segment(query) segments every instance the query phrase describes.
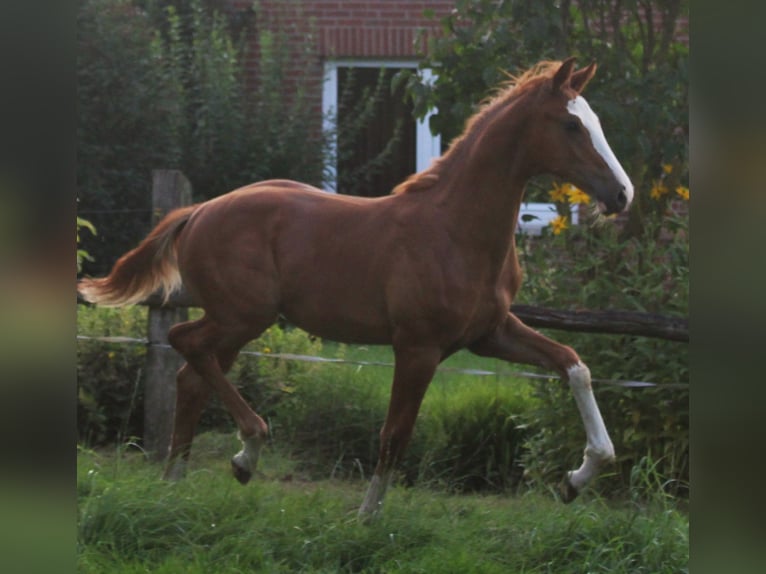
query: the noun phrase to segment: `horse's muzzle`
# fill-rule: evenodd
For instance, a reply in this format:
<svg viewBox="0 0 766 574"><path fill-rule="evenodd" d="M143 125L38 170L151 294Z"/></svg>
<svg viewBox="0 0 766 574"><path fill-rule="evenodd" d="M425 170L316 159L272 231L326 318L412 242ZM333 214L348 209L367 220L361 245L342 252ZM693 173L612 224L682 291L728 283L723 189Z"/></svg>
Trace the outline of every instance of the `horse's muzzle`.
<svg viewBox="0 0 766 574"><path fill-rule="evenodd" d="M627 209L629 202L627 195L624 188L617 193L614 204L615 205L615 209L614 213L619 213Z"/></svg>
<svg viewBox="0 0 766 574"><path fill-rule="evenodd" d="M611 194L604 198L600 198L599 205L601 212L606 215L611 215L620 213L624 211L628 208L630 202L624 187L615 194Z"/></svg>

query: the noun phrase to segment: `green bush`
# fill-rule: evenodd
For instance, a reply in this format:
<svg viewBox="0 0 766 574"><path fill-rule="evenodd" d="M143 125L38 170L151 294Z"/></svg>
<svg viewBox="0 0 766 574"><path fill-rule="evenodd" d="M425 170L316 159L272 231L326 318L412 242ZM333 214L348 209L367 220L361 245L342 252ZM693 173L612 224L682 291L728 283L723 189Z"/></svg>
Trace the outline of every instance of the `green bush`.
<svg viewBox="0 0 766 574"><path fill-rule="evenodd" d="M146 354L146 347L140 344L112 343L89 340L80 340L77 347L77 423L79 443L93 446L125 441L143 435L143 382L142 377ZM78 335L97 337L119 336L142 338L146 336L147 309L143 307L135 307L124 309L98 308L79 305L77 319Z"/></svg>
<svg viewBox="0 0 766 574"><path fill-rule="evenodd" d="M525 240L522 261L526 277L519 301L547 307L581 309L619 309L688 317L689 268L688 215L669 211L660 216L647 218L643 232L626 240L621 239L619 227L611 224L573 227L558 235ZM689 426L688 387L680 386L689 384L688 344L645 337L590 334L555 331L547 334L556 340L572 346L588 366L595 379L639 380L657 383L655 388L626 388L594 383L598 402L616 449L618 460L615 477L601 482L603 492L625 491L629 487L632 468L647 455L655 461L655 470L664 477L668 489L675 493L686 493L689 478L688 437ZM551 384L538 386L539 406L531 420L538 433L530 439L526 462L531 477L548 483L561 471L580 465L584 442L583 427L569 389L552 380Z"/></svg>
<svg viewBox="0 0 766 574"><path fill-rule="evenodd" d="M89 446L103 445L132 439L139 440L143 436L144 368L146 357L146 346L139 343L116 343L83 339L78 342L77 368L78 394L78 441ZM253 351L267 354L280 351L302 354L317 354L322 342L313 340L300 330L285 330L274 326L263 334L261 338L247 346L230 371L229 378L249 403L259 412L268 418L279 401L290 394L293 385L311 372L316 366L312 364L252 355ZM117 336L141 339L146 338L147 308L142 305L120 309L79 305L77 318L78 334L91 337L106 337ZM233 420L219 399L214 396L199 422L199 432L207 430L235 431ZM190 310L190 318L200 317L200 310Z"/></svg>
<svg viewBox="0 0 766 574"><path fill-rule="evenodd" d="M181 4L178 9L158 0L85 0L79 4L77 73L78 95L78 207L100 232L84 246L94 259L83 264L89 274L104 274L118 256L132 248L148 231L151 215L151 171L157 169L180 169L191 182L195 201L203 201L260 179L289 178L320 185L327 149L320 121L305 85L316 63L314 46L309 39L295 41L285 23L259 21L257 68L247 69L248 50L244 35L234 32L225 15L205 7L201 0Z"/></svg>
<svg viewBox="0 0 766 574"><path fill-rule="evenodd" d="M150 219L151 170L176 167L179 150L173 125L178 112L173 102L174 88L172 78L164 74L158 65L155 33L146 15L127 0L87 0L78 3L76 80L77 84L77 161L78 209L100 231L98 236L88 238L84 245L94 261L84 261L84 270L106 269L119 254L131 249L148 230Z"/></svg>
<svg viewBox="0 0 766 574"><path fill-rule="evenodd" d="M503 491L517 487L522 476L521 456L527 431L524 422L535 401L527 385L490 384L470 378L435 381L424 400L411 442L398 468L405 483L426 483L456 491ZM302 469L315 477L370 477L378 458L379 434L387 412L392 372L384 367L354 367L347 365L325 365L295 385L290 396L279 403L274 414L272 429L275 446L289 452L300 461Z"/></svg>
<svg viewBox="0 0 766 574"><path fill-rule="evenodd" d="M302 468L313 476L322 477L332 476L347 477L355 475L369 476L375 465L378 453L378 434L385 418L391 370L378 367L354 367L346 365L326 365L313 371L310 376L293 381L290 394L276 406L272 426L274 444L300 460ZM338 358L344 357L342 346Z"/></svg>
<svg viewBox="0 0 766 574"><path fill-rule="evenodd" d="M229 372L228 377L248 403L271 424L279 405L293 394L297 385L312 378L321 367L314 363L292 360L269 355L286 353L290 354L315 356L321 353L322 341L311 337L302 330L291 328L283 328L278 325L273 325L256 340L246 346ZM209 407L201 422L201 430L212 429L234 428L231 417L216 398L213 402L213 408Z"/></svg>
<svg viewBox="0 0 766 574"><path fill-rule="evenodd" d="M528 430L526 423L535 401L528 384L493 384L467 380L463 382L447 383L444 391L437 394L434 389L424 402L404 468L405 475L411 480L438 484L450 490L462 492L479 491L512 491L521 484L524 472L522 461Z"/></svg>

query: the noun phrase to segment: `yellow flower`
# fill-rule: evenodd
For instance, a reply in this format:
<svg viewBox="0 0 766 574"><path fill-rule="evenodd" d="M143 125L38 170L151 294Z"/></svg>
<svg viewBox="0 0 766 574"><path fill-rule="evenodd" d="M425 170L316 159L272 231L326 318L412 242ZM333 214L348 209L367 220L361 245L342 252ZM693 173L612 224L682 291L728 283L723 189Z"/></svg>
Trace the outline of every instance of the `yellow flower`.
<svg viewBox="0 0 766 574"><path fill-rule="evenodd" d="M664 195L668 193L668 188L664 183L655 181L652 188L650 192L650 197L653 199L660 199Z"/></svg>
<svg viewBox="0 0 766 574"><path fill-rule="evenodd" d="M552 231L554 235L558 235L564 230L568 227L568 217L560 215L550 221L549 225L552 227Z"/></svg>
<svg viewBox="0 0 766 574"><path fill-rule="evenodd" d="M675 190L676 194L678 195L684 200L688 201L689 199L690 193L688 188L684 186L679 185Z"/></svg>
<svg viewBox="0 0 766 574"><path fill-rule="evenodd" d="M552 202L567 202L567 185L560 185L554 182L553 189L549 191L549 196Z"/></svg>
<svg viewBox="0 0 766 574"><path fill-rule="evenodd" d="M272 352L272 350L268 347L264 347L262 352L268 354Z"/></svg>
<svg viewBox="0 0 766 574"><path fill-rule="evenodd" d="M673 168L672 164L666 163L668 164L663 164L662 169L665 174L669 174L672 173L673 169Z"/></svg>
<svg viewBox="0 0 766 574"><path fill-rule="evenodd" d="M585 193L581 190L572 184L567 184L567 193L569 201L572 205L579 204L586 204L590 202L590 197Z"/></svg>

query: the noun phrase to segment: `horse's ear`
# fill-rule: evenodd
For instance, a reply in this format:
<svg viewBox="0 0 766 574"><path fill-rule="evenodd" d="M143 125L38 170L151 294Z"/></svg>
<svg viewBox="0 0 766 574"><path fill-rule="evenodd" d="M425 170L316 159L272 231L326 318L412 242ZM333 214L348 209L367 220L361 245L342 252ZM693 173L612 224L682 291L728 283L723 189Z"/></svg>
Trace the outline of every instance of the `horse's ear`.
<svg viewBox="0 0 766 574"><path fill-rule="evenodd" d="M587 84L593 77L597 68L596 62L594 61L587 67L579 70L573 73L570 78L570 85L575 92L581 93Z"/></svg>
<svg viewBox="0 0 766 574"><path fill-rule="evenodd" d="M563 61L561 65L554 75L553 78L553 91L558 92L570 79L575 62L576 57L570 57Z"/></svg>

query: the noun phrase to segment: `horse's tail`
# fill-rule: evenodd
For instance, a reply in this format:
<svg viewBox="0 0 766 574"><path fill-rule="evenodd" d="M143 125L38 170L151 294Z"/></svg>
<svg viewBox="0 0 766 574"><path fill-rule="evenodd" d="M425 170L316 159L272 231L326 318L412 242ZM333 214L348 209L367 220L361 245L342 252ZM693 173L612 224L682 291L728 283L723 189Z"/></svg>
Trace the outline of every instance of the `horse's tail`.
<svg viewBox="0 0 766 574"><path fill-rule="evenodd" d="M175 239L199 205L193 205L174 210L163 219L137 247L123 255L115 264L107 277L95 279L87 278L78 282L78 290L85 300L105 306L119 306L137 304L161 287L165 303L173 292L181 287L182 281L178 268L176 256Z"/></svg>

